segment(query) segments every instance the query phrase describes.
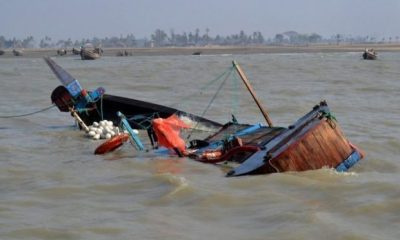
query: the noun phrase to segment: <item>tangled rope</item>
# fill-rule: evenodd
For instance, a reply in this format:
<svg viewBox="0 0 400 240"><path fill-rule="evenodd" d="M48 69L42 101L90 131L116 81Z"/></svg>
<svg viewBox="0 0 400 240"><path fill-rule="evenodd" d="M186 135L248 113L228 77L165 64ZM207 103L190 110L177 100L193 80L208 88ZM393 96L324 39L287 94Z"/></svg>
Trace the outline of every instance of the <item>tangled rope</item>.
<svg viewBox="0 0 400 240"><path fill-rule="evenodd" d="M14 118L28 116L43 112L48 110L56 106L57 105L53 104L52 105L43 109L33 112L24 114L16 115L0 116L0 118Z"/></svg>

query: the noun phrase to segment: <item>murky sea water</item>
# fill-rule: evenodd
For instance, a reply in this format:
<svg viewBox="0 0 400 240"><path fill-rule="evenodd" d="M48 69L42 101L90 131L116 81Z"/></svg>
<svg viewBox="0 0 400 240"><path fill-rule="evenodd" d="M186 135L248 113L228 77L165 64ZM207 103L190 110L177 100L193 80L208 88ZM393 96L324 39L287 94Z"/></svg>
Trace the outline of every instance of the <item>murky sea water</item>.
<svg viewBox="0 0 400 240"><path fill-rule="evenodd" d="M322 100L327 101L347 137L366 152L367 156L347 173L337 173L330 169L304 172L225 178L223 170L215 166L199 163L189 159L168 158L149 153L139 153L127 145L117 152L103 156L95 156L92 151L101 143L87 139L75 126L71 117L55 108L33 115L15 118L3 117L35 112L51 105L50 94L60 83L41 58L0 58L0 183L0 239L233 239L400 239L400 94L400 53L380 53L378 61L362 61L359 53L316 54L287 54L196 56L106 57L93 61L81 61L74 57L59 57L54 60L78 79L85 88L92 89L102 86L111 94L144 100L171 106L200 115L216 92L218 85L208 87L209 83L230 67L232 60L238 60L276 126L288 126ZM230 121L232 112L241 123L263 122L262 116L240 82L236 79L228 82L204 116L222 122Z"/></svg>

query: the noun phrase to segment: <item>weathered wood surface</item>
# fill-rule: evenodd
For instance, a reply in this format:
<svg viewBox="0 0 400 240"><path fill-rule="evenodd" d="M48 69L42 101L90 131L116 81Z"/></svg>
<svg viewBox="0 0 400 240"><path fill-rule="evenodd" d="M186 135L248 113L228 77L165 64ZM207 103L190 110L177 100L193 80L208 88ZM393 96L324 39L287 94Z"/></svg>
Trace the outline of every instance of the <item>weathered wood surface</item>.
<svg viewBox="0 0 400 240"><path fill-rule="evenodd" d="M307 132L301 136L296 136L296 141L292 143L281 153L277 156L269 160L269 164L274 169L280 172L289 171L301 171L317 169L324 167L335 167L348 157L352 152L353 150L344 136L339 126L328 120L322 120L314 126Z"/></svg>

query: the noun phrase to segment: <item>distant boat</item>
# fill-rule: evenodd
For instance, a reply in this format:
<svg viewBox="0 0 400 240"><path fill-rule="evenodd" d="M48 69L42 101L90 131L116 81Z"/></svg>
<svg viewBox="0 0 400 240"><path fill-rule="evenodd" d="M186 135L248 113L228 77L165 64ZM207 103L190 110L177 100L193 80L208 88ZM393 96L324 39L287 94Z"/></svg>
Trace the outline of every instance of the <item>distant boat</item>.
<svg viewBox="0 0 400 240"><path fill-rule="evenodd" d="M96 48L92 49L82 48L80 53L82 61L83 60L94 60L100 58L103 51L101 48Z"/></svg>
<svg viewBox="0 0 400 240"><path fill-rule="evenodd" d="M193 52L192 55L201 55L201 51L195 51L197 52Z"/></svg>
<svg viewBox="0 0 400 240"><path fill-rule="evenodd" d="M377 58L377 53L372 49L370 49L366 48L362 56L364 60L376 60Z"/></svg>
<svg viewBox="0 0 400 240"><path fill-rule="evenodd" d="M67 54L67 50L65 49L58 49L57 51L57 55L62 56Z"/></svg>
<svg viewBox="0 0 400 240"><path fill-rule="evenodd" d="M81 49L79 49L73 48L72 51L73 54L76 55L80 55L81 53Z"/></svg>
<svg viewBox="0 0 400 240"><path fill-rule="evenodd" d="M23 51L21 50L12 49L14 50L12 51L15 57L16 56L22 56L23 55Z"/></svg>

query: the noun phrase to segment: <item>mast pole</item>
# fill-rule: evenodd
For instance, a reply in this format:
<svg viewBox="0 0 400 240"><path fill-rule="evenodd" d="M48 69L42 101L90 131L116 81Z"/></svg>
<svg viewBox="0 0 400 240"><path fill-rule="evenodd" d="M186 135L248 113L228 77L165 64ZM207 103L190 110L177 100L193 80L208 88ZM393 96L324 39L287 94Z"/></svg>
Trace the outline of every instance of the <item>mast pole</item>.
<svg viewBox="0 0 400 240"><path fill-rule="evenodd" d="M252 87L243 71L239 65L234 61L231 62L238 73L240 77L244 83L246 87L252 96L254 100L264 117L269 127L273 127L272 121L271 120L267 112L261 105Z"/></svg>

